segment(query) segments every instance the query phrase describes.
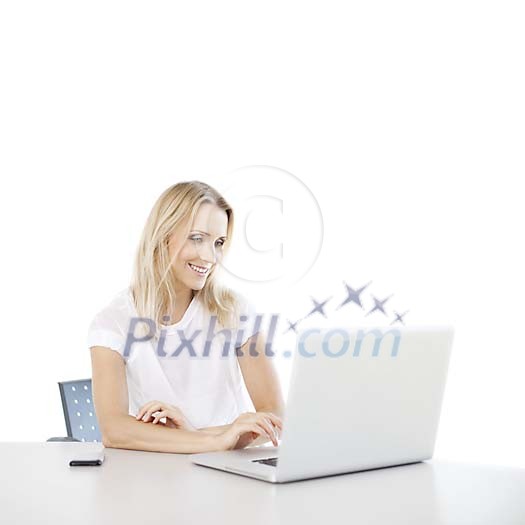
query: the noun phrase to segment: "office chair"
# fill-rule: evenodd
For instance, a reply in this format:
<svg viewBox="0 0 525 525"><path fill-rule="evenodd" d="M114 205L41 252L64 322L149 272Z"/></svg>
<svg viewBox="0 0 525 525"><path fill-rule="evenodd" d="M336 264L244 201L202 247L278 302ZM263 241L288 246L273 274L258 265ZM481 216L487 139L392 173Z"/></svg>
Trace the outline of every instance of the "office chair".
<svg viewBox="0 0 525 525"><path fill-rule="evenodd" d="M58 382L66 426L67 432L67 437L53 437L46 440L48 441L66 441L89 442L101 442L102 440L98 425L92 396L91 379L83 379L71 381Z"/></svg>

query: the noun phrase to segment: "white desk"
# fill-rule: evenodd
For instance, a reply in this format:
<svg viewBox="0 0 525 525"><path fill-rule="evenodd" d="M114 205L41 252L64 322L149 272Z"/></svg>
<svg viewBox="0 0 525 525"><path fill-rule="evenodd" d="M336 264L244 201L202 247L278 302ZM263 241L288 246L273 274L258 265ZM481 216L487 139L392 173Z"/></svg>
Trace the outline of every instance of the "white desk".
<svg viewBox="0 0 525 525"><path fill-rule="evenodd" d="M104 465L95 467L69 467L68 461L79 448L101 446L93 443L0 443L0 521L6 524L57 523L94 524L207 524L332 524L336 523L406 525L462 524L525 525L525 469L517 469L436 461L276 485L191 464L187 455L142 452L107 448Z"/></svg>

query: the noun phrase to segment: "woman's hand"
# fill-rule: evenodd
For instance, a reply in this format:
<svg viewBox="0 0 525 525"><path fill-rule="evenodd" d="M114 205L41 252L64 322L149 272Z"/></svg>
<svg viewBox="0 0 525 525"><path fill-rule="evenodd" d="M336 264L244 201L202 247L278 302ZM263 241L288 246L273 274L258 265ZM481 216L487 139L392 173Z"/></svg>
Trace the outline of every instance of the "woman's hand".
<svg viewBox="0 0 525 525"><path fill-rule="evenodd" d="M277 416L268 412L245 412L233 421L228 429L217 436L222 450L227 450L243 448L250 444L259 436L267 437L271 440L274 446L278 446L277 438L279 437L282 430L282 420Z"/></svg>
<svg viewBox="0 0 525 525"><path fill-rule="evenodd" d="M145 422L152 422L153 424L157 424L161 418L166 417L166 426L170 428L174 428L192 431L196 431L197 430L187 419L181 410L176 406L160 401L155 400L147 403L141 407L136 416L136 420L141 420Z"/></svg>

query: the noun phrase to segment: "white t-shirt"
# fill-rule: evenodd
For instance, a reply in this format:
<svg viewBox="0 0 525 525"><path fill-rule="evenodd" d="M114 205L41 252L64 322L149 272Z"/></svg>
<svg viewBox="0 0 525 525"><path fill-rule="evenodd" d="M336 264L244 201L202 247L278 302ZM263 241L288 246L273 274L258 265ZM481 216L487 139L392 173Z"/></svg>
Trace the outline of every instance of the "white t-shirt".
<svg viewBox="0 0 525 525"><path fill-rule="evenodd" d="M155 399L178 406L196 428L229 424L243 412L255 410L244 381L234 348L242 346L253 333L256 310L253 303L237 292L241 300L241 314L248 317L231 333L229 350L222 356L227 334L217 321L213 327L211 315L202 302L194 297L180 321L169 326L161 325L165 338L163 346L153 338L126 345L131 319L138 317L129 288L120 291L106 307L96 314L89 327L87 338L88 347L104 346L116 351L122 356L125 362L129 397L129 415L135 415L144 404ZM142 338L137 327L134 331L136 340Z"/></svg>

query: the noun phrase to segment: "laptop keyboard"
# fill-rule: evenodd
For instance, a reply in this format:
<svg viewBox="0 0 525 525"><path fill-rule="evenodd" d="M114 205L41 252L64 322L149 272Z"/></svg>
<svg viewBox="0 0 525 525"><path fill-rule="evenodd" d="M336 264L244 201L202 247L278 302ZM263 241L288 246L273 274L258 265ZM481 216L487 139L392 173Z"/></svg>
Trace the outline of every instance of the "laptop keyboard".
<svg viewBox="0 0 525 525"><path fill-rule="evenodd" d="M277 466L278 457L272 457L274 458L269 458L253 460L251 461L264 464L272 466Z"/></svg>

